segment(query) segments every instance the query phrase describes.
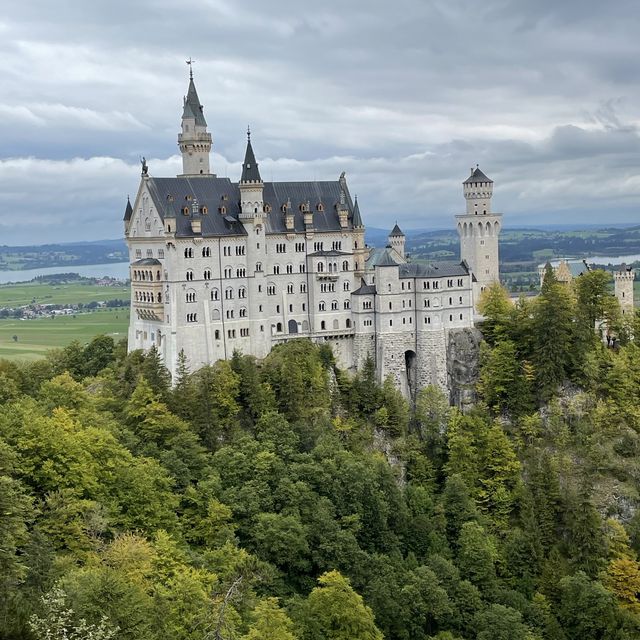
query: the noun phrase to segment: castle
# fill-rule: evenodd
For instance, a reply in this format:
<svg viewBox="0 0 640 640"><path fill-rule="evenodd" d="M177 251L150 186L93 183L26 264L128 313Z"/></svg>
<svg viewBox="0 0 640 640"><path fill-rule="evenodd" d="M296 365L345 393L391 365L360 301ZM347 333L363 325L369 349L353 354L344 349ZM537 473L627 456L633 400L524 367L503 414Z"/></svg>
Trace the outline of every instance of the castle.
<svg viewBox="0 0 640 640"><path fill-rule="evenodd" d="M174 377L180 352L184 352L191 369L231 357L235 349L263 359L276 344L302 337L331 345L339 365L355 371L372 357L380 382L390 375L407 397L428 383L448 389L447 354L453 334L474 327L474 304L481 289L498 278L498 240L502 216L491 212L492 182L477 167L463 184L467 212L455 217L461 244L461 262L410 263L405 254L405 236L396 224L385 248L371 249L365 243L365 227L357 199L352 199L344 173L335 181L265 182L261 176L249 132L239 183L211 174L209 157L212 141L191 72L178 138L183 164L182 175L166 178L152 177L144 160L141 181L133 205L128 200L124 220L132 286L132 311L128 338L129 350L156 348Z"/></svg>

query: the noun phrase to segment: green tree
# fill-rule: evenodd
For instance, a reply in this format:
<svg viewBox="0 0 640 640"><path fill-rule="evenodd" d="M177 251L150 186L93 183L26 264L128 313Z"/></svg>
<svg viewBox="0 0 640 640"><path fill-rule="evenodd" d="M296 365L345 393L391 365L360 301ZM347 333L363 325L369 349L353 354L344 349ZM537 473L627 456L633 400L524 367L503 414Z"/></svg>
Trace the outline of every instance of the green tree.
<svg viewBox="0 0 640 640"><path fill-rule="evenodd" d="M530 637L528 627L523 623L521 614L517 611L509 607L498 604L491 604L488 608L476 615L477 640L528 640Z"/></svg>
<svg viewBox="0 0 640 640"><path fill-rule="evenodd" d="M293 630L293 623L284 610L280 608L277 598L269 597L261 600L257 603L252 613L253 621L249 628L248 632L243 636L242 640L296 640Z"/></svg>
<svg viewBox="0 0 640 640"><path fill-rule="evenodd" d="M507 290L500 283L496 282L489 285L482 293L478 302L478 309L480 313L484 318L481 326L481 330L485 339L489 344L494 345L509 334L511 327L512 307Z"/></svg>
<svg viewBox="0 0 640 640"><path fill-rule="evenodd" d="M303 624L304 628L302 636L305 640L382 640L383 636L375 625L373 613L364 603L361 597L352 588L348 580L335 570L321 575L318 579L318 586L311 591L303 607Z"/></svg>
<svg viewBox="0 0 640 640"><path fill-rule="evenodd" d="M496 575L495 564L498 557L496 545L492 536L477 522L470 521L463 524L458 542L459 551L457 561L462 576L478 587L482 591L486 591L494 587L496 582Z"/></svg>

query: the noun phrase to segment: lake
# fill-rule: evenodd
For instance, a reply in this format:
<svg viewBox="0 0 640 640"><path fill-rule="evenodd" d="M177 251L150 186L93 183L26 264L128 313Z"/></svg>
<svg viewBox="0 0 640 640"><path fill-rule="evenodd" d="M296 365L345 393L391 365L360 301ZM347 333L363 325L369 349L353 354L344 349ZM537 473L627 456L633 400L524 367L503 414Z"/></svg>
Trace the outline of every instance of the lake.
<svg viewBox="0 0 640 640"><path fill-rule="evenodd" d="M88 277L112 277L121 280L125 280L129 278L129 262L119 262L117 263L111 263L91 265L65 266L60 266L36 269L20 270L19 271L9 270L0 271L0 284L5 284L11 282L22 282L29 281L38 276L65 273L77 273L81 276Z"/></svg>
<svg viewBox="0 0 640 640"><path fill-rule="evenodd" d="M640 254L633 254L631 255L627 255L615 257L611 256L593 256L585 258L585 259L588 264L604 265L618 265L625 263L629 265L636 261L640 261ZM573 263L581 263L583 259L572 257L570 258L562 258L551 260L550 262L552 266L556 266L563 260ZM547 262L539 264L540 267L544 267Z"/></svg>

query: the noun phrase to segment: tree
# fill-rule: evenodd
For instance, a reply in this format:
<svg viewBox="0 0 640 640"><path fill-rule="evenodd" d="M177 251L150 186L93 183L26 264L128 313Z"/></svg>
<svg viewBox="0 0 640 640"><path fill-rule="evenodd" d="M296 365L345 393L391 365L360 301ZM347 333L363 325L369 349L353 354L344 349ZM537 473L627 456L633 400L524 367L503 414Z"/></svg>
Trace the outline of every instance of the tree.
<svg viewBox="0 0 640 640"><path fill-rule="evenodd" d="M252 613L253 621L249 628L248 632L244 635L242 640L297 640L293 632L293 623L284 610L280 608L277 598L270 597L259 600Z"/></svg>
<svg viewBox="0 0 640 640"><path fill-rule="evenodd" d="M483 591L490 589L495 586L496 578L495 564L498 557L496 546L493 537L477 522L470 521L463 524L458 542L459 551L457 560L461 575Z"/></svg>
<svg viewBox="0 0 640 640"><path fill-rule="evenodd" d="M303 617L302 623L304 627L302 638L306 640L383 640L383 636L375 625L373 613L364 603L361 596L353 590L348 580L335 570L321 575L318 579L318 586L311 591L302 609Z"/></svg>
<svg viewBox="0 0 640 640"><path fill-rule="evenodd" d="M492 604L486 609L478 613L475 619L477 633L476 640L526 640L531 637L527 626L523 623L521 614L517 611L509 607L498 604Z"/></svg>
<svg viewBox="0 0 640 640"><path fill-rule="evenodd" d="M481 326L481 330L484 338L489 344L494 345L507 336L511 328L511 321L512 307L507 290L498 282L494 282L487 287L482 293L478 302L478 309L480 313L484 318Z"/></svg>

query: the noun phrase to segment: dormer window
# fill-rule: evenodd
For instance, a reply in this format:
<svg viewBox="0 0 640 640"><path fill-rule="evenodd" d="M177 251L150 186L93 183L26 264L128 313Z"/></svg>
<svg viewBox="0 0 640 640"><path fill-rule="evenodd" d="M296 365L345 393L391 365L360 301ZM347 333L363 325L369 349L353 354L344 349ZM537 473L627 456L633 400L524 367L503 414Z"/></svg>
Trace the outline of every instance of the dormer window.
<svg viewBox="0 0 640 640"><path fill-rule="evenodd" d="M287 205L285 202L281 207L281 211L284 213L288 212L287 211Z"/></svg>
<svg viewBox="0 0 640 640"><path fill-rule="evenodd" d="M220 206L219 208L219 212L224 215L225 213L226 215L227 210L225 206Z"/></svg>
<svg viewBox="0 0 640 640"><path fill-rule="evenodd" d="M208 214L208 207L206 206L202 206L200 210L201 213L204 214Z"/></svg>
<svg viewBox="0 0 640 640"><path fill-rule="evenodd" d="M187 201L191 201L192 199L192 195L189 194L185 196L185 200Z"/></svg>
<svg viewBox="0 0 640 640"><path fill-rule="evenodd" d="M319 212L324 212L324 206L322 202L319 202L316 206L316 210Z"/></svg>
<svg viewBox="0 0 640 640"><path fill-rule="evenodd" d="M266 203L263 206L263 211L266 213L270 213L272 210L272 208L270 204Z"/></svg>
<svg viewBox="0 0 640 640"><path fill-rule="evenodd" d="M182 210L183 215L189 215L189 208L185 206Z"/></svg>
<svg viewBox="0 0 640 640"><path fill-rule="evenodd" d="M174 199L173 195L169 194L166 197L167 202L173 202L174 200Z"/></svg>

